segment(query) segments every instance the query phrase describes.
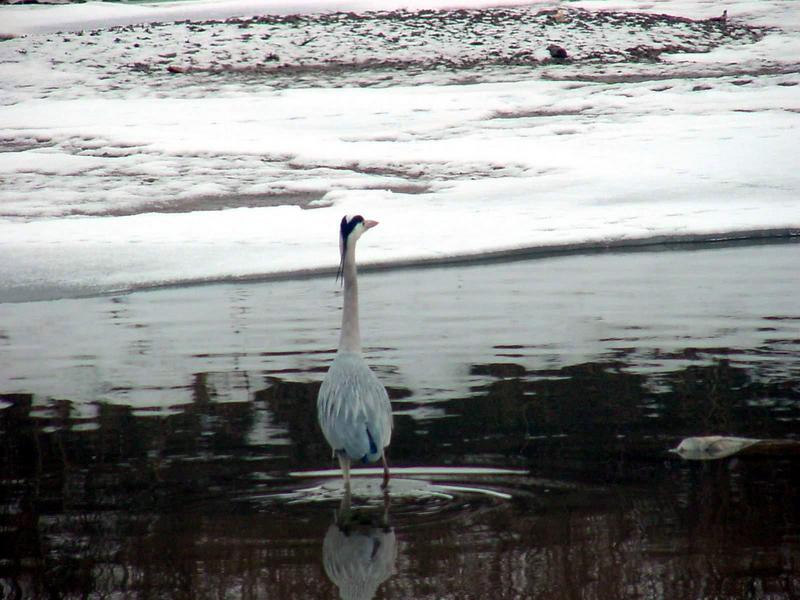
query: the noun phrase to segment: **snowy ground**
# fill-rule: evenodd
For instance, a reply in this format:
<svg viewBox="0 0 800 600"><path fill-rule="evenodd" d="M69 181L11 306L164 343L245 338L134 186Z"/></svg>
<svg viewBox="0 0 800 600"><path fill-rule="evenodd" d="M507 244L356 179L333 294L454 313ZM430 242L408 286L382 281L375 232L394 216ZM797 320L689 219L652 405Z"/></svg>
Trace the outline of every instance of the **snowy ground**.
<svg viewBox="0 0 800 600"><path fill-rule="evenodd" d="M245 2L0 7L0 48L0 301L43 299L192 281L266 276L332 269L337 262L337 226L342 214L360 212L383 223L360 247L361 262L392 264L568 245L606 245L660 237L777 235L800 231L800 10L793 1L696 2L551 2L489 10L311 15L317 9L395 8L384 3L282 3L267 16ZM551 60L547 45L564 46L570 58ZM710 21L727 7L728 22ZM288 17L298 7L306 16Z"/></svg>

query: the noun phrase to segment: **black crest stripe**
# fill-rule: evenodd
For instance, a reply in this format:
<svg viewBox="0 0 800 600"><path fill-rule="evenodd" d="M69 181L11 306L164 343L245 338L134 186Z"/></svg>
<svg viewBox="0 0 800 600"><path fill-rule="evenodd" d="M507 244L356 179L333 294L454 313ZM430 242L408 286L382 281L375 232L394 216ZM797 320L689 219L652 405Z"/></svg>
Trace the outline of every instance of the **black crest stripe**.
<svg viewBox="0 0 800 600"><path fill-rule="evenodd" d="M348 221L347 216L343 217L340 224L341 246L341 259L339 268L336 275L337 282L343 275L343 268L345 256L347 249L347 241L350 234L358 223L364 222L364 218L360 215L357 215Z"/></svg>
<svg viewBox="0 0 800 600"><path fill-rule="evenodd" d="M341 222L340 229L341 234L342 238L346 240L349 235L358 223L364 222L364 218L360 215L356 215L348 222L347 217L343 217Z"/></svg>

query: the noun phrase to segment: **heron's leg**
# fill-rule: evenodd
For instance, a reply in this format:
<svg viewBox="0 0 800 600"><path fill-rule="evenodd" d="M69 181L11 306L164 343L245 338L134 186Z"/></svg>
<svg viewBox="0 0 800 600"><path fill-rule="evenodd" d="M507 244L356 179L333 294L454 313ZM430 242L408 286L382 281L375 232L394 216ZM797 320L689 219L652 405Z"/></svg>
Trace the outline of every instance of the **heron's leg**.
<svg viewBox="0 0 800 600"><path fill-rule="evenodd" d="M336 516L337 525L342 529L349 527L351 519L351 494L349 488L346 488L344 495L340 504L339 510Z"/></svg>
<svg viewBox="0 0 800 600"><path fill-rule="evenodd" d="M381 526L385 532L390 530L389 519L389 515L391 499L387 488L384 488L383 507L383 511L381 519Z"/></svg>
<svg viewBox="0 0 800 600"><path fill-rule="evenodd" d="M342 454L338 454L338 457L344 480L345 488L345 494L349 496L351 488L350 483L350 460L347 456Z"/></svg>
<svg viewBox="0 0 800 600"><path fill-rule="evenodd" d="M385 490L388 486L389 481L390 477L390 474L385 452L382 455L382 462L384 470L383 475L383 482L381 486Z"/></svg>

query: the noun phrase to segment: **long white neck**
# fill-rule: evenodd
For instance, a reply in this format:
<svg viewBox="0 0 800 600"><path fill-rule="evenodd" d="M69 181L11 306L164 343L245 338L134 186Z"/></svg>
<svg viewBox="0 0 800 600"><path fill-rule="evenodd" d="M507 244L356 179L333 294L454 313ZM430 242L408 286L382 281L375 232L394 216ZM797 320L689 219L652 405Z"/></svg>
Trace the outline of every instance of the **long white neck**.
<svg viewBox="0 0 800 600"><path fill-rule="evenodd" d="M347 248L343 264L344 298L339 348L339 352L361 352L361 346L358 307L358 295L357 274L355 258L355 243L351 243Z"/></svg>

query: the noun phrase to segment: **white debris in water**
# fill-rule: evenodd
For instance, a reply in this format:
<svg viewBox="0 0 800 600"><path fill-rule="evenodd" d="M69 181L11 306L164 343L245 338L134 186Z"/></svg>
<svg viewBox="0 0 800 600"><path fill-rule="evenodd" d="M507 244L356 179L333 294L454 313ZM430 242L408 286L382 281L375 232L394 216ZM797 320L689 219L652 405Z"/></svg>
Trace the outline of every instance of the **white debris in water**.
<svg viewBox="0 0 800 600"><path fill-rule="evenodd" d="M678 446L670 451L688 460L715 460L728 457L738 453L747 448L761 441L757 439L719 436L706 436L704 437L692 437L682 440Z"/></svg>

